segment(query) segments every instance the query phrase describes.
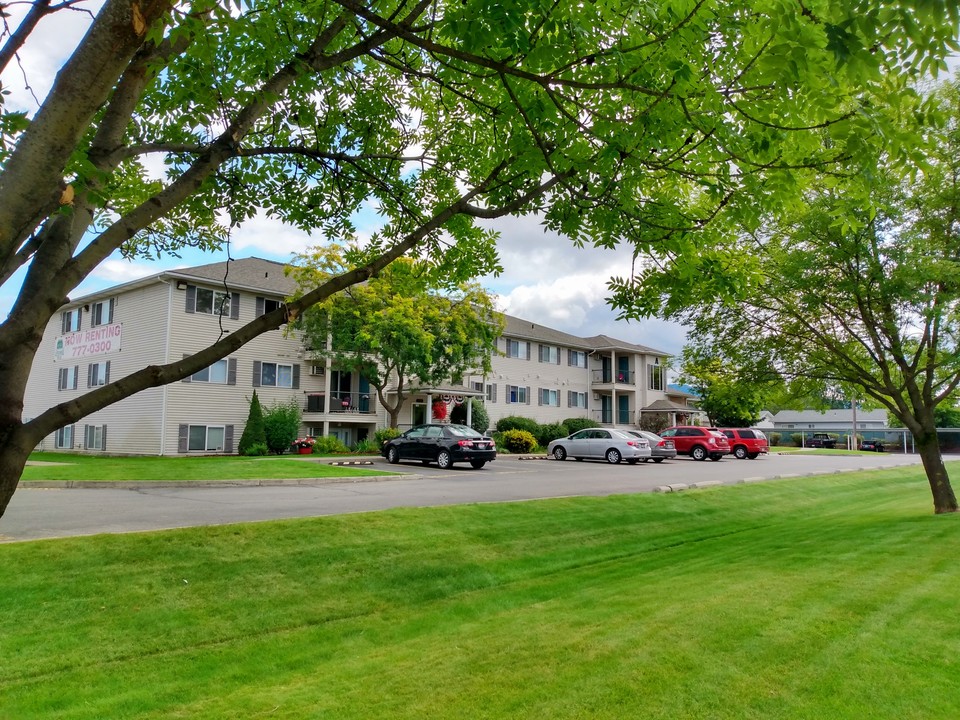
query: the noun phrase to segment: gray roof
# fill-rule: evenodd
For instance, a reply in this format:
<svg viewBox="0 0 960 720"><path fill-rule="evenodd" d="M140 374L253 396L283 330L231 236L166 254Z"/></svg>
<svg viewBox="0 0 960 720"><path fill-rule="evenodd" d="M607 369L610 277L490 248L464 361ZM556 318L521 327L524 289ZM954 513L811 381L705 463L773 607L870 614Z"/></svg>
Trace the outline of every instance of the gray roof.
<svg viewBox="0 0 960 720"><path fill-rule="evenodd" d="M285 263L252 257L221 262L169 271L165 275L172 277L216 282L218 285L223 283L232 288L242 288L288 296L296 290L296 282L284 273Z"/></svg>
<svg viewBox="0 0 960 720"><path fill-rule="evenodd" d="M809 410L798 411L788 410L779 411L770 418L777 423L803 423L834 422L853 422L852 409L834 409L825 411ZM887 424L887 412L881 408L877 410L857 410L857 422L877 422Z"/></svg>
<svg viewBox="0 0 960 720"><path fill-rule="evenodd" d="M632 353L647 354L668 357L669 353L601 335L586 338L577 336L526 320L505 314L505 327L503 335L515 338L562 345L567 347L578 348L588 351L597 350L622 350Z"/></svg>

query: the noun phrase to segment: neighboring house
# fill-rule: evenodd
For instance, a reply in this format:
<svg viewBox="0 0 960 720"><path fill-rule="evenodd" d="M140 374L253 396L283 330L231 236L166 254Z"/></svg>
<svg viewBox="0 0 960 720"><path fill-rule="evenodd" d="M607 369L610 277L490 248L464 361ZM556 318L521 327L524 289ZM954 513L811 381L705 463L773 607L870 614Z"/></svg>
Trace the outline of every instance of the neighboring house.
<svg viewBox="0 0 960 720"><path fill-rule="evenodd" d="M235 452L255 389L264 407L295 398L303 410L303 433L316 436L333 435L349 445L369 437L388 420L369 381L356 373L335 367L330 360L312 360L300 337L280 329L263 334L224 359L184 381L149 389L97 412L43 440L41 448L153 455ZM276 308L296 287L281 263L252 258L168 271L69 301L49 323L27 384L24 417L33 417L48 408L148 365L170 363L196 352L259 315ZM666 353L604 336L582 338L506 315L506 326L489 374L468 375L462 384L422 388L407 400L399 418L402 427L430 420L435 402L452 405L482 396L492 424L506 415L521 415L545 423L583 416L611 426L638 427L642 414L668 405L678 412L693 411L688 398L666 388Z"/></svg>
<svg viewBox="0 0 960 720"><path fill-rule="evenodd" d="M853 411L849 408L823 411L811 410L796 411L786 410L774 414L771 419L775 430L790 430L851 431L853 424ZM856 413L857 430L883 429L888 427L888 418L886 410L864 410L858 409Z"/></svg>

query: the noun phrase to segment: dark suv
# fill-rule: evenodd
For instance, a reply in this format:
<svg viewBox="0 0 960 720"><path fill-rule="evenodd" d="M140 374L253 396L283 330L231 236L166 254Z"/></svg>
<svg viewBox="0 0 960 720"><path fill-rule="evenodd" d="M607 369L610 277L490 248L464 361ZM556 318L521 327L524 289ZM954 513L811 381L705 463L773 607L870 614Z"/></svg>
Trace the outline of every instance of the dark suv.
<svg viewBox="0 0 960 720"><path fill-rule="evenodd" d="M768 453L768 442L764 433L760 430L744 428L718 428L719 432L723 433L729 440L732 454L738 459L756 459L759 455Z"/></svg>
<svg viewBox="0 0 960 720"><path fill-rule="evenodd" d="M673 426L660 433L661 438L673 440L678 455L688 454L695 460L702 461L709 457L711 461L717 461L731 452L729 441L726 436L715 430L699 426Z"/></svg>
<svg viewBox="0 0 960 720"><path fill-rule="evenodd" d="M810 439L805 441L805 446L809 448L816 448L835 449L836 447L837 439L834 437L826 433L814 433Z"/></svg>

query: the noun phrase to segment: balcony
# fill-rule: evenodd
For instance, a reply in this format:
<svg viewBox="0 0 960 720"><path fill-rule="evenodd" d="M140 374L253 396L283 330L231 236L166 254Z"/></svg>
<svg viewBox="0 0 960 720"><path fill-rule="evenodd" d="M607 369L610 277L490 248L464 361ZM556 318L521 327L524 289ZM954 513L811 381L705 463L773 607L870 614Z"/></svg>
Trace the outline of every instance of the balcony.
<svg viewBox="0 0 960 720"><path fill-rule="evenodd" d="M612 384L635 385L635 371L615 371L611 369L597 369L592 371L592 382L595 384Z"/></svg>
<svg viewBox="0 0 960 720"><path fill-rule="evenodd" d="M306 395L304 413L326 413L368 415L376 414L377 410L375 392L353 392L335 391L330 393L330 401L327 403L327 393L321 392L313 392Z"/></svg>

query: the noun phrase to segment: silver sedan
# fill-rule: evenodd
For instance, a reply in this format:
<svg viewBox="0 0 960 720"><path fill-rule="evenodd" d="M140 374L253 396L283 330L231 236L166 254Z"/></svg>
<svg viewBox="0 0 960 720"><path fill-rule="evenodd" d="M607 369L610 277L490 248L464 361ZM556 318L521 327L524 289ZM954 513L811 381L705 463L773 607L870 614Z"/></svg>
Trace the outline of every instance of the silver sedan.
<svg viewBox="0 0 960 720"><path fill-rule="evenodd" d="M564 460L569 456L577 460L590 459L603 459L612 464L616 464L624 460L629 464L635 464L639 461L651 457L651 450L648 440L637 438L619 430L602 428L586 428L563 438L556 439L548 444L548 453L556 460Z"/></svg>

